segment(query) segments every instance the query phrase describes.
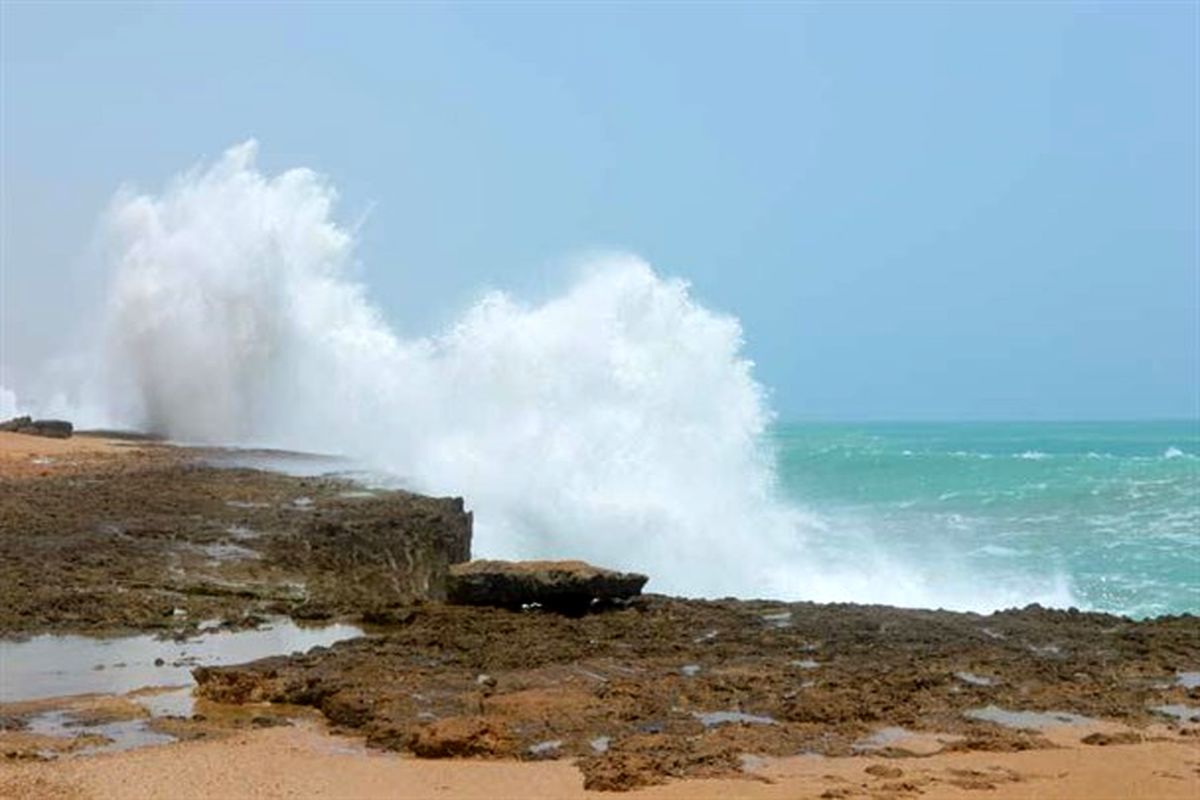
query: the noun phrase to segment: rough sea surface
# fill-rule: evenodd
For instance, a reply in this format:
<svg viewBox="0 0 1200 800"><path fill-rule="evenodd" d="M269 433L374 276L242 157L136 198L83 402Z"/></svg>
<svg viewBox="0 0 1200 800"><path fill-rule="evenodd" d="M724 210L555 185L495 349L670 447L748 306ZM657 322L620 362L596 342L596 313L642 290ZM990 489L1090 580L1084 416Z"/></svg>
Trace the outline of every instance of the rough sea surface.
<svg viewBox="0 0 1200 800"><path fill-rule="evenodd" d="M952 557L985 585L1020 575L1065 581L1067 591L1081 607L1140 617L1183 612L1200 613L1200 422L779 424L772 430L781 492L845 530L855 530L897 559L909 563L925 558ZM844 546L844 535L830 540Z"/></svg>

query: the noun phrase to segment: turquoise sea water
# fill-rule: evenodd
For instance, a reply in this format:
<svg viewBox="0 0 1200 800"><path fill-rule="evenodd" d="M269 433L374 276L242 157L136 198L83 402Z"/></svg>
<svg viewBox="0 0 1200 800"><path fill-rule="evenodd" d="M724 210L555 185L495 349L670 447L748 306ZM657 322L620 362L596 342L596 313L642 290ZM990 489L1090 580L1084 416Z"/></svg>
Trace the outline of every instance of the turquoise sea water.
<svg viewBox="0 0 1200 800"><path fill-rule="evenodd" d="M876 546L909 563L928 554L954 553L958 563L981 581L1003 581L1019 575L1063 582L1079 607L1139 616L1200 611L1200 424L1193 422L1115 422L1111 423L964 423L778 424L772 431L781 488L793 501L844 528L858 528Z"/></svg>

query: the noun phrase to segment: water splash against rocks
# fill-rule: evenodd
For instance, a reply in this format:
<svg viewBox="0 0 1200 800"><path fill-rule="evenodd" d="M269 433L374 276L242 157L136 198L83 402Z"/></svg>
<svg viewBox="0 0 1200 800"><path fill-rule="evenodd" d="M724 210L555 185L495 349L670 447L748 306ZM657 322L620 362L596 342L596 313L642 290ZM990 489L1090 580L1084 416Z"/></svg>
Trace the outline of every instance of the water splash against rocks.
<svg viewBox="0 0 1200 800"><path fill-rule="evenodd" d="M501 293L489 293L440 335L408 339L395 335L352 276L354 237L331 218L336 193L321 176L302 168L267 177L256 169L254 142L230 148L215 164L185 173L157 196L123 193L116 198L109 219L114 265L108 317L108 406L122 419L183 440L270 444L352 455L424 492L463 494L476 511L476 553L483 556L577 558L652 575L651 590L713 595L766 595L985 608L1016 602L1063 600L1061 593L985 597L967 575L947 581L944 566L931 571L848 549L840 559L814 558L805 542L832 535L816 518L777 498L772 459L761 443L771 415L745 354L739 322L698 304L684 281L662 277L636 256L598 258L566 293L535 306Z"/></svg>

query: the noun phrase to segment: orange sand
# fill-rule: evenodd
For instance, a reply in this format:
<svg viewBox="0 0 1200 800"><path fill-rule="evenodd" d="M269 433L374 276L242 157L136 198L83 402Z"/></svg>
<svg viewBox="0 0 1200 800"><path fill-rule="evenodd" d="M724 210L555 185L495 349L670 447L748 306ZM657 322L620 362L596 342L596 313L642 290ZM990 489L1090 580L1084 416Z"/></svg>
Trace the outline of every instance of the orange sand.
<svg viewBox="0 0 1200 800"><path fill-rule="evenodd" d="M366 751L356 741L328 735L311 723L296 727L248 732L219 740L182 743L127 752L47 762L0 762L0 797L28 800L131 798L363 798L562 799L694 800L835 798L953 800L984 797L996 800L1191 800L1200 797L1200 739L1172 734L1140 744L1099 747L1079 744L1080 729L1057 732L1061 748L1013 753L970 752L901 759L798 757L767 762L755 770L759 779L676 782L622 795L583 792L581 774L567 761L542 762L428 761ZM865 771L870 766L900 768L902 775L877 775Z"/></svg>
<svg viewBox="0 0 1200 800"><path fill-rule="evenodd" d="M54 474L65 470L69 471L110 458L137 451L138 447L127 442L97 437L77 435L67 439L57 439L16 433L0 432L0 477L29 477Z"/></svg>

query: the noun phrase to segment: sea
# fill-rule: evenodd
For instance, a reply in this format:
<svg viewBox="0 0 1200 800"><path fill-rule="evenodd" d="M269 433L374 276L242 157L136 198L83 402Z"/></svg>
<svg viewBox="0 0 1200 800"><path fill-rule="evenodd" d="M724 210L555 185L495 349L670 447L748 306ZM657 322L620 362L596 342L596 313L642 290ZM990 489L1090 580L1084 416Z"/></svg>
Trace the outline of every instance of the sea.
<svg viewBox="0 0 1200 800"><path fill-rule="evenodd" d="M1193 421L1142 422L783 423L773 426L770 437L780 489L796 502L842 524L870 529L873 544L908 564L931 553L954 552L981 585L1010 575L1051 574L1061 577L1078 607L1139 617L1200 612L1200 423Z"/></svg>

